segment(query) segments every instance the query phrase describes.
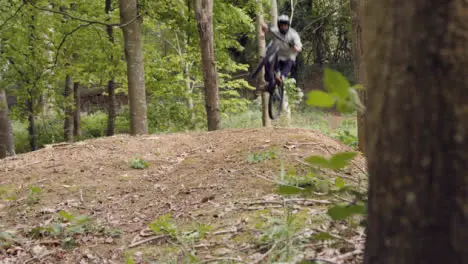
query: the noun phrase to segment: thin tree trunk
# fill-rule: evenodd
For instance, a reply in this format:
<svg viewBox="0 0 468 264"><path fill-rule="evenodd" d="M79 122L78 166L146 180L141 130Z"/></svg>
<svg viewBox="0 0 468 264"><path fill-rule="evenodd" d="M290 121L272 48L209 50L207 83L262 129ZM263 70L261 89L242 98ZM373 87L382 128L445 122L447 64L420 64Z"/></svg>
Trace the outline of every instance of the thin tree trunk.
<svg viewBox="0 0 468 264"><path fill-rule="evenodd" d="M73 109L72 105L73 99L72 101L73 89L73 83L72 79L70 75L66 76L64 91L64 98L65 102L64 113L65 117L64 122L64 141L68 142L73 141Z"/></svg>
<svg viewBox="0 0 468 264"><path fill-rule="evenodd" d="M291 124L291 110L289 102L289 97L286 90L284 93L282 103L282 112L284 113L283 116L286 121L286 126L290 126ZM276 2L272 5L275 6L276 11L275 12L276 16L271 16L275 18L276 19L272 21L276 24L278 12L277 9L277 0L273 0L271 1ZM290 25L292 25L292 19L294 15L294 8L295 7L291 6L292 10L291 9L290 21Z"/></svg>
<svg viewBox="0 0 468 264"><path fill-rule="evenodd" d="M28 88L28 98L26 101L27 108L28 114L28 125L29 141L31 149L31 151L33 151L37 150L37 141L36 137L35 120L35 115L33 98L33 94L31 90L30 89L32 88Z"/></svg>
<svg viewBox="0 0 468 264"><path fill-rule="evenodd" d="M381 0L368 2L363 18L363 40L369 49L365 56L368 87L366 150L370 175L368 211L368 228L364 264L413 264L468 263L468 251L466 244L468 233L467 209L468 205L468 91L468 4L458 0L409 0L403 1Z"/></svg>
<svg viewBox="0 0 468 264"><path fill-rule="evenodd" d="M270 12L271 20L272 27L277 27L278 14L277 1L278 0L271 0L271 8Z"/></svg>
<svg viewBox="0 0 468 264"><path fill-rule="evenodd" d="M128 86L128 90L130 110L131 132L132 135L144 134L148 134L146 97L145 88L145 78L142 46L141 25L141 19L137 18L138 14L138 4L136 0L119 0L120 16L120 20L123 28L125 47L125 52L127 64Z"/></svg>
<svg viewBox="0 0 468 264"><path fill-rule="evenodd" d="M193 130L196 126L195 113L194 108L193 91L192 84L190 79L188 66L185 62L184 70L186 89L187 94L188 92L187 106L189 110L190 116L190 126Z"/></svg>
<svg viewBox="0 0 468 264"><path fill-rule="evenodd" d="M108 101L107 109L108 111L108 118L106 134L108 136L113 136L115 132L116 105L116 103L114 77L112 76L107 85ZM108 36L109 41L113 46L114 40L113 27L111 26L107 26L106 29ZM112 0L105 0L105 12L108 16L110 14L112 7ZM115 58L111 55L110 61L113 63Z"/></svg>
<svg viewBox="0 0 468 264"><path fill-rule="evenodd" d="M361 16L362 18L361 6L367 5L367 0L351 0L350 3L352 14L352 23L353 39L352 48L354 64L354 70L356 81L361 84L366 88L367 88L365 65L363 55L364 57L364 51L362 37L362 25ZM366 117L366 113L358 111L357 115L358 129L358 147L361 152L365 153L365 135ZM360 100L365 107L367 100L367 94L365 90L359 92Z"/></svg>
<svg viewBox="0 0 468 264"><path fill-rule="evenodd" d="M0 159L9 156L15 156L13 133L11 123L8 116L8 110L7 97L4 89L0 89Z"/></svg>
<svg viewBox="0 0 468 264"><path fill-rule="evenodd" d="M213 0L195 0L195 11L200 39L200 43L203 75L205 90L205 106L207 114L208 124L208 129L209 131L220 129L220 117L218 93L217 73L214 52L213 27L212 14L213 16Z"/></svg>
<svg viewBox="0 0 468 264"><path fill-rule="evenodd" d="M107 86L108 100L109 98L108 105L108 118L106 135L109 136L113 136L115 132L116 107L115 84L114 79L113 79L108 82Z"/></svg>
<svg viewBox="0 0 468 264"><path fill-rule="evenodd" d="M263 13L263 6L260 0L256 0L257 8L256 20L257 32L257 51L260 57L263 54L266 47L265 34L262 29L262 25L264 24ZM269 93L266 91L261 93L262 107L262 123L265 128L271 126L271 120L268 113L268 109ZM258 75L257 80L257 86L259 90L263 90L265 88L264 71L263 67Z"/></svg>
<svg viewBox="0 0 468 264"><path fill-rule="evenodd" d="M73 87L74 107L74 111L73 118L74 116L73 129L73 133L74 137L79 139L82 135L81 124L81 99L80 92L79 88L80 88L79 82L75 82Z"/></svg>

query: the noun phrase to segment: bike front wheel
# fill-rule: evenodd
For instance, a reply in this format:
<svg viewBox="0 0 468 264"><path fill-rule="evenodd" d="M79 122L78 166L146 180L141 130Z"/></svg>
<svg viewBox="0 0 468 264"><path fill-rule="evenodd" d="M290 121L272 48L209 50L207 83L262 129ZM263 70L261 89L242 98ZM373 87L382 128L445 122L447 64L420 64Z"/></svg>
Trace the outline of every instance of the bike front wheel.
<svg viewBox="0 0 468 264"><path fill-rule="evenodd" d="M281 112L284 93L284 89L283 82L279 83L277 81L275 85L270 93L268 106L269 114L269 115L272 120L274 120L278 118Z"/></svg>

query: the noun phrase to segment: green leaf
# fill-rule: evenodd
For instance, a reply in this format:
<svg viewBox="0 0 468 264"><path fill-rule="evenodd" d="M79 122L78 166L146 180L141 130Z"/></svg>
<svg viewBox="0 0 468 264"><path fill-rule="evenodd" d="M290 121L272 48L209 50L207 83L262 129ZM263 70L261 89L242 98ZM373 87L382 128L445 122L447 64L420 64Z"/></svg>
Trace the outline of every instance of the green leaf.
<svg viewBox="0 0 468 264"><path fill-rule="evenodd" d="M81 215L79 216L75 219L76 223L76 224L80 225L85 223L89 221L89 220L88 216L84 215Z"/></svg>
<svg viewBox="0 0 468 264"><path fill-rule="evenodd" d="M128 264L135 264L135 263L130 255L128 255L125 257L126 261L125 263Z"/></svg>
<svg viewBox="0 0 468 264"><path fill-rule="evenodd" d="M356 84L351 87L352 88L356 90L365 90L365 87L361 84Z"/></svg>
<svg viewBox="0 0 468 264"><path fill-rule="evenodd" d="M5 232L0 232L0 240L2 240L8 242L14 241L14 240L10 233L3 231Z"/></svg>
<svg viewBox="0 0 468 264"><path fill-rule="evenodd" d="M355 152L341 152L343 153L334 154L330 160L330 164L333 168L334 169L342 169L349 165L349 162L359 153Z"/></svg>
<svg viewBox="0 0 468 264"><path fill-rule="evenodd" d="M320 232L322 233L319 233L313 236L314 239L317 240L332 240L333 238L329 233L325 232Z"/></svg>
<svg viewBox="0 0 468 264"><path fill-rule="evenodd" d="M341 205L340 205L330 208L327 213L334 220L342 220L347 218L353 215L358 214L364 215L366 214L366 210L364 205L347 205L343 206Z"/></svg>
<svg viewBox="0 0 468 264"><path fill-rule="evenodd" d="M340 72L333 70L329 68L325 68L324 73L324 82L326 89L330 92L334 93L340 97L341 99L345 99L348 95L348 90L350 86L349 82Z"/></svg>
<svg viewBox="0 0 468 264"><path fill-rule="evenodd" d="M350 113L354 112L355 108L355 106L353 102L349 100L341 99L339 100L337 100L337 104L336 105L337 111L343 114Z"/></svg>
<svg viewBox="0 0 468 264"><path fill-rule="evenodd" d="M341 177L337 177L335 180L335 186L341 189L341 188L345 187L346 183Z"/></svg>
<svg viewBox="0 0 468 264"><path fill-rule="evenodd" d="M333 106L335 102L334 98L327 93L319 90L316 90L309 92L308 97L307 104L313 106L327 108L329 108Z"/></svg>
<svg viewBox="0 0 468 264"><path fill-rule="evenodd" d="M51 225L51 231L50 229L51 234L55 236L61 233L62 229L62 225L58 224L59 223L55 223Z"/></svg>
<svg viewBox="0 0 468 264"><path fill-rule="evenodd" d="M69 221L72 221L75 217L72 215L64 211L61 211L59 212L60 216L61 216Z"/></svg>
<svg viewBox="0 0 468 264"><path fill-rule="evenodd" d="M310 164L313 165L325 168L331 168L329 160L324 157L320 156L311 156L307 158L306 157L305 161Z"/></svg>
<svg viewBox="0 0 468 264"><path fill-rule="evenodd" d="M277 193L281 195L291 195L301 193L303 190L300 188L292 186L286 186L282 185L277 187Z"/></svg>
<svg viewBox="0 0 468 264"><path fill-rule="evenodd" d="M41 192L43 190L39 187L35 186L30 186L29 188L31 193L33 194L37 194Z"/></svg>

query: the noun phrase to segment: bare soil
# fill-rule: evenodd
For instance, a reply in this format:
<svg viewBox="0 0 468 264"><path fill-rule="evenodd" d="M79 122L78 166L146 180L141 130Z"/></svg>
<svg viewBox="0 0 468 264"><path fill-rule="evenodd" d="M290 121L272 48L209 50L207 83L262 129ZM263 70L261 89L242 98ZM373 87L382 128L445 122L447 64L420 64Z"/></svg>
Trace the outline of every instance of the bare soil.
<svg viewBox="0 0 468 264"><path fill-rule="evenodd" d="M301 161L309 155L326 155L351 149L330 138L311 130L292 128L261 128L256 129L233 129L211 132L163 134L134 137L122 135L68 144L53 145L41 150L0 160L0 230L3 234L3 245L0 249L0 263L131 263L130 258L136 263L189 263L186 258L189 251L203 263L267 263L269 249L258 245L263 231L268 229L271 217L283 218L284 199L274 193L282 165L286 171L294 170L298 175L309 170ZM345 245L336 251L320 243L310 243L307 254L316 257L354 262L360 259L363 236L355 232L342 237ZM205 238L187 242L152 232L147 225L159 217L171 214L180 233L187 237L195 225L210 225L211 229ZM324 222L313 223L314 219L325 219L326 206L333 201L331 197L317 195L317 197L292 200L294 213L304 216L304 224L319 228ZM59 211L64 211L74 216L85 215L89 217L89 224L84 232L58 236L49 235L31 229L64 222ZM358 182L365 160L359 156L342 176L349 182ZM132 162L137 156L146 161L149 167L142 169L132 168ZM274 157L252 158L254 153L274 153ZM337 228L329 220L324 228Z"/></svg>

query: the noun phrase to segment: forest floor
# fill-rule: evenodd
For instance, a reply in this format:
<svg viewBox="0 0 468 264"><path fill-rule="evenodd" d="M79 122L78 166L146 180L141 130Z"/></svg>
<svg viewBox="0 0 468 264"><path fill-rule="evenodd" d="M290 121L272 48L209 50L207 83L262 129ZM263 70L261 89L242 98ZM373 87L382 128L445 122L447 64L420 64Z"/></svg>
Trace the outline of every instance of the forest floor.
<svg viewBox="0 0 468 264"><path fill-rule="evenodd" d="M332 221L326 210L332 203L351 202L352 197L344 194L332 194L320 189L306 197L284 196L277 194L277 187L288 179L280 180L281 168L289 175L308 175L312 169L303 160L310 155L323 155L328 157L333 153L352 150L335 140L311 130L295 128L258 128L252 129L229 129L212 132L163 134L134 137L120 135L69 144L56 144L37 151L0 160L0 263L256 263L296 263L300 260L318 258L339 263L361 263L365 230L358 226L350 228L350 221ZM324 175L332 186L337 178L344 179L346 184L366 186L365 159L358 155L349 167L338 172L327 171Z"/></svg>

